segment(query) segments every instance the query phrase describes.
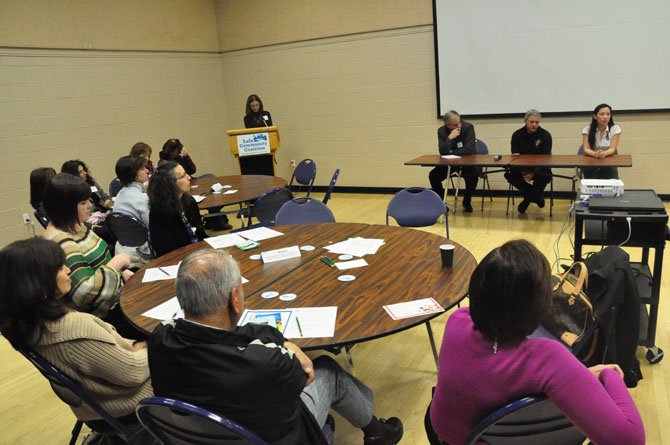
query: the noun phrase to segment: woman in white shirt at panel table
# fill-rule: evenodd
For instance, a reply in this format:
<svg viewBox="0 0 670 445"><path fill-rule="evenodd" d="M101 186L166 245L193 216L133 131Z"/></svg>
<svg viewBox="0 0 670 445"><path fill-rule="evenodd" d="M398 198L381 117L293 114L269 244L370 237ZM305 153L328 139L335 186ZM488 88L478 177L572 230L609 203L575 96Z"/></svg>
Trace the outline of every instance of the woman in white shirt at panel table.
<svg viewBox="0 0 670 445"><path fill-rule="evenodd" d="M115 171L119 180L123 187L116 196L115 200L114 213L122 213L132 216L144 223L148 231L149 223L149 204L148 197L144 190L144 184L148 181L149 173L147 165L147 158L139 156L124 156L118 160L115 167ZM150 250L148 242L139 248L123 246L117 241L114 251L127 253L131 258L131 267L140 267L145 264L150 257Z"/></svg>
<svg viewBox="0 0 670 445"><path fill-rule="evenodd" d="M605 104L600 104L594 110L591 123L586 125L582 130L584 155L594 157L600 159L617 154L617 149L622 131L620 127L614 124L611 106ZM594 168L583 168L583 175L585 179L618 179L618 169L615 167L596 167Z"/></svg>

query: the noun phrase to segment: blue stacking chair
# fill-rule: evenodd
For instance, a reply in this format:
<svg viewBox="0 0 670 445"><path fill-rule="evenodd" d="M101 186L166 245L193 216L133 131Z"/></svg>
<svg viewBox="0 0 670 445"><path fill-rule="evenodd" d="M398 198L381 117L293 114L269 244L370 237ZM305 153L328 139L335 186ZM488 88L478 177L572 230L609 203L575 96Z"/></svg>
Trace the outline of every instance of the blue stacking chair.
<svg viewBox="0 0 670 445"><path fill-rule="evenodd" d="M543 393L526 397L513 401L494 411L477 424L466 441L466 445L473 445L481 442L493 445L528 445L532 444L557 445L582 444L585 437L558 409Z"/></svg>
<svg viewBox="0 0 670 445"><path fill-rule="evenodd" d="M400 227L425 227L434 225L443 214L445 218L446 238L449 238L448 210L442 199L434 191L421 187L410 187L402 190L395 195L389 203L386 212L386 224L389 225L389 217L393 217Z"/></svg>
<svg viewBox="0 0 670 445"><path fill-rule="evenodd" d="M103 435L110 435L119 436L124 439L127 443L139 445L143 443L142 436L147 433L141 428L133 429L123 424L102 407L98 402L93 399L83 387L67 376L32 349L26 348L18 351L32 363L49 382L53 390L62 401L73 407L79 407L85 404L94 410L111 428L107 431L96 431ZM84 422L77 420L73 428L70 445L74 445L76 442Z"/></svg>
<svg viewBox="0 0 670 445"><path fill-rule="evenodd" d="M263 193L254 203L249 210L243 211L243 216L248 216L247 226L241 229L233 230L233 232L237 232L248 229L262 226L271 227L275 225L275 218L280 208L287 202L293 199L293 194L286 188L274 188ZM259 221L257 224L251 224L254 217Z"/></svg>
<svg viewBox="0 0 670 445"><path fill-rule="evenodd" d="M123 187L123 186L118 178L115 178L110 181L109 188L109 192L111 197L116 197L119 192Z"/></svg>
<svg viewBox="0 0 670 445"><path fill-rule="evenodd" d="M275 225L300 224L312 223L335 222L334 216L331 210L324 204L320 201L306 197L304 198L296 198L283 204L277 213L275 220Z"/></svg>
<svg viewBox="0 0 670 445"><path fill-rule="evenodd" d="M299 189L303 186L307 186L307 192L306 197L309 197L317 172L315 162L311 159L304 159L298 164L293 173L289 185L289 190L293 191L294 189L293 182L296 181L296 185Z"/></svg>
<svg viewBox="0 0 670 445"><path fill-rule="evenodd" d="M341 169L337 168L336 169L332 177L328 188L324 196L323 200L323 204L327 204L332 194L335 185L339 176L340 170Z"/></svg>

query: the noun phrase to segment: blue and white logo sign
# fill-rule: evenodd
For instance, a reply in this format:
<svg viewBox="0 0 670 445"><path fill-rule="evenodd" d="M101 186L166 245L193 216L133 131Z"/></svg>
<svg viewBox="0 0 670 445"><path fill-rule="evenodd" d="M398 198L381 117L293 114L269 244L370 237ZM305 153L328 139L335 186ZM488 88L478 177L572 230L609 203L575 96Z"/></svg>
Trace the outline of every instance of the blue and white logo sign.
<svg viewBox="0 0 670 445"><path fill-rule="evenodd" d="M265 154L270 154L269 133L256 133L258 134L240 135L237 136L237 142L240 157L247 156Z"/></svg>

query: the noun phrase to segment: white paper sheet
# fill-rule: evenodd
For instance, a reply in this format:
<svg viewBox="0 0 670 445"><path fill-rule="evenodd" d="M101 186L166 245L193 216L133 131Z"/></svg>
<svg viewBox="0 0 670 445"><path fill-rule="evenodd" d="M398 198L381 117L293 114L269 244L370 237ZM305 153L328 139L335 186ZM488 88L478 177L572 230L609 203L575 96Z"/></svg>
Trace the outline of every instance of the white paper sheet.
<svg viewBox="0 0 670 445"><path fill-rule="evenodd" d="M245 241L243 238L236 234L226 234L213 237L205 238L205 240L212 248L217 249L229 247L236 245Z"/></svg>
<svg viewBox="0 0 670 445"><path fill-rule="evenodd" d="M454 155L443 155L440 157L445 159L452 160L460 159L461 157L462 156Z"/></svg>
<svg viewBox="0 0 670 445"><path fill-rule="evenodd" d="M286 338L322 338L334 336L337 313L337 306L326 307L292 308L293 314L283 334Z"/></svg>
<svg viewBox="0 0 670 445"><path fill-rule="evenodd" d="M384 309L394 320L419 316L425 316L431 314L444 312L444 309L432 297L423 299L400 303L382 306Z"/></svg>
<svg viewBox="0 0 670 445"><path fill-rule="evenodd" d="M233 194L237 192L239 190L228 190L223 193L224 194Z"/></svg>
<svg viewBox="0 0 670 445"><path fill-rule="evenodd" d="M255 241L259 241L283 235L283 233L266 227L258 227L258 228L246 230L238 233L241 237Z"/></svg>
<svg viewBox="0 0 670 445"><path fill-rule="evenodd" d="M350 238L344 241L324 247L330 252L336 254L349 254L354 256L361 257L367 254L375 254L384 243L384 239L369 239L357 237L358 238Z"/></svg>
<svg viewBox="0 0 670 445"><path fill-rule="evenodd" d="M180 263L179 264L170 266L165 266L158 268L150 268L145 270L142 282L145 283L156 281L166 280L171 279L175 279L177 275L178 268Z"/></svg>
<svg viewBox="0 0 670 445"><path fill-rule="evenodd" d="M280 261L292 258L296 258L301 256L300 250L298 246L292 246L284 248L263 252L260 254L264 263L268 263Z"/></svg>
<svg viewBox="0 0 670 445"><path fill-rule="evenodd" d="M202 202L205 198L205 196L204 195L200 195L196 194L191 196L195 199L196 203L198 203Z"/></svg>
<svg viewBox="0 0 670 445"><path fill-rule="evenodd" d="M219 183L217 182L210 187L213 192L220 192L223 188L223 186Z"/></svg>
<svg viewBox="0 0 670 445"><path fill-rule="evenodd" d="M369 264L363 259L360 259L356 260L342 262L338 262L334 265L340 270L344 270L361 267L367 266Z"/></svg>
<svg viewBox="0 0 670 445"><path fill-rule="evenodd" d="M179 318L184 318L184 313L180 306L176 296L149 310L142 314L143 316L160 320L169 320Z"/></svg>

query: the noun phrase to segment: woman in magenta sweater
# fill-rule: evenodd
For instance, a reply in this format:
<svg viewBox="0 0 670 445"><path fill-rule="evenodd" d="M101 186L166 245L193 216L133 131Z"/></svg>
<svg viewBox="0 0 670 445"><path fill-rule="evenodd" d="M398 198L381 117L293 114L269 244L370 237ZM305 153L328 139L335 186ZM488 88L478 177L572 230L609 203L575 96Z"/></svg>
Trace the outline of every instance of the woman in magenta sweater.
<svg viewBox="0 0 670 445"><path fill-rule="evenodd" d="M445 328L439 359L438 381L430 410L430 420L436 433L448 445L462 444L476 424L494 410L513 400L535 393L545 393L564 414L573 423L595 444L645 444L645 435L641 418L625 386L620 368L616 365L603 365L587 368L558 341L542 338L527 338L539 325L551 298L550 267L544 255L526 240L510 241L495 249L484 258L471 277L469 288L470 308L461 308L450 317Z"/></svg>

